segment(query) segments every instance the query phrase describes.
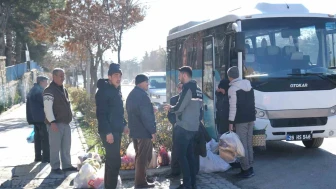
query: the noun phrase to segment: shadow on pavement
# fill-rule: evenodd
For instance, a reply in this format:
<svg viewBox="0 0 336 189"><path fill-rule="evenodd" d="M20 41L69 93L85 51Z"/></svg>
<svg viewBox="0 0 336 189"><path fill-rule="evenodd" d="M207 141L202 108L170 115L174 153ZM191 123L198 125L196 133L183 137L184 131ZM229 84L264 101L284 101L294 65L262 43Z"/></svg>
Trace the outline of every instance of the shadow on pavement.
<svg viewBox="0 0 336 189"><path fill-rule="evenodd" d="M10 188L21 188L25 187L31 183L37 176L40 172L47 164L43 164L34 162L34 163L24 165L20 165L13 167L12 166L11 173L11 178L10 178L2 184L1 183L0 189L1 187Z"/></svg>
<svg viewBox="0 0 336 189"><path fill-rule="evenodd" d="M30 128L33 126L28 125L26 119L20 118L12 118L8 119L1 119L0 124L0 132L5 132L11 130L22 128Z"/></svg>

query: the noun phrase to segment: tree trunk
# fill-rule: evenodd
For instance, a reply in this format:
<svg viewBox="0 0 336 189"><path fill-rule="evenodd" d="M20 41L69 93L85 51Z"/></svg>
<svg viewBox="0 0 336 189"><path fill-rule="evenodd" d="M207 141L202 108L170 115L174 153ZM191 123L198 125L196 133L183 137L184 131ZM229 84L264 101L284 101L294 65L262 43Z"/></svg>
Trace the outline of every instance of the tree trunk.
<svg viewBox="0 0 336 189"><path fill-rule="evenodd" d="M11 66L15 63L12 61L13 47L13 40L12 29L8 27L7 26L6 33L6 46L5 50L6 60L6 66Z"/></svg>
<svg viewBox="0 0 336 189"><path fill-rule="evenodd" d="M21 62L22 52L22 43L18 36L19 35L16 35L15 48L15 64L23 63Z"/></svg>
<svg viewBox="0 0 336 189"><path fill-rule="evenodd" d="M95 66L95 60L92 53L91 55L90 53L90 77L91 75L90 91L91 95L94 95L96 91L97 85L97 64L99 64L97 61Z"/></svg>
<svg viewBox="0 0 336 189"><path fill-rule="evenodd" d="M5 41L4 39L7 25L8 19L11 13L11 3L10 1L0 2L0 56L5 56Z"/></svg>
<svg viewBox="0 0 336 189"><path fill-rule="evenodd" d="M104 65L102 60L101 63L101 78L104 78Z"/></svg>

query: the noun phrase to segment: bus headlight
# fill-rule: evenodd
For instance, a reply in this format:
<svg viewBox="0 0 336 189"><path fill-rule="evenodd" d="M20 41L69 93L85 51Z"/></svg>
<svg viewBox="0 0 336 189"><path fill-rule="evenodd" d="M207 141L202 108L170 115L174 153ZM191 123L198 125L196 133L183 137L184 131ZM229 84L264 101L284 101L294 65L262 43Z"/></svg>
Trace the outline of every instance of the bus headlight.
<svg viewBox="0 0 336 189"><path fill-rule="evenodd" d="M267 114L265 110L263 110L256 108L255 113L256 113L256 117L259 118L263 119L267 119Z"/></svg>

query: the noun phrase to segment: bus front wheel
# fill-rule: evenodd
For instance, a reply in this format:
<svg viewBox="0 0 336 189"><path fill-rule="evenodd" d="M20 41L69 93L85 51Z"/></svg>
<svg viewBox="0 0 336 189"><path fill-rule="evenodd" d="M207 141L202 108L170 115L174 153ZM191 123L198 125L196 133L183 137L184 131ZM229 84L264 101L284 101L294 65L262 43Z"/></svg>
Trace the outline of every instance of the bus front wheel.
<svg viewBox="0 0 336 189"><path fill-rule="evenodd" d="M311 140L302 141L305 147L308 148L319 148L322 144L324 140L324 138L314 138Z"/></svg>

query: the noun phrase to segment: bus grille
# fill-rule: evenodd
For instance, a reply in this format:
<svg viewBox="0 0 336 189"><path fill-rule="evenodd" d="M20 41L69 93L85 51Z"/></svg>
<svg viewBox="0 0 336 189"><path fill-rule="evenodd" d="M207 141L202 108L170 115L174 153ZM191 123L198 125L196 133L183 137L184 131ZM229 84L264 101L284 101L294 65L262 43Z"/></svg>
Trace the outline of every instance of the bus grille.
<svg viewBox="0 0 336 189"><path fill-rule="evenodd" d="M295 118L277 119L272 119L270 120L271 126L275 128L284 127L294 127L313 126L321 126L326 125L328 118L326 117L318 117L314 118Z"/></svg>

